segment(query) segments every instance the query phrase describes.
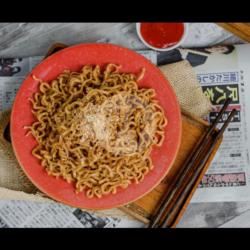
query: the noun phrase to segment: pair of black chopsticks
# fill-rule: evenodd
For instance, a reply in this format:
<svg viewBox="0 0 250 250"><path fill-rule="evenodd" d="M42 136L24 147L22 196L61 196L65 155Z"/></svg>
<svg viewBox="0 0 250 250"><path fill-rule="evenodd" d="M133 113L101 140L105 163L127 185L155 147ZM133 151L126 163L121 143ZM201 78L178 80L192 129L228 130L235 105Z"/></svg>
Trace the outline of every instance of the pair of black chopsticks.
<svg viewBox="0 0 250 250"><path fill-rule="evenodd" d="M236 110L234 108L220 130L215 130L218 123L223 114L232 100L229 97L225 102L221 110L212 124L208 128L195 147L192 154L187 158L182 171L180 171L173 184L173 188L168 191L164 196L161 201L158 208L150 221L148 228L160 228L171 227L174 223L178 216L194 185L199 177L216 144L223 134L225 130L235 114Z"/></svg>

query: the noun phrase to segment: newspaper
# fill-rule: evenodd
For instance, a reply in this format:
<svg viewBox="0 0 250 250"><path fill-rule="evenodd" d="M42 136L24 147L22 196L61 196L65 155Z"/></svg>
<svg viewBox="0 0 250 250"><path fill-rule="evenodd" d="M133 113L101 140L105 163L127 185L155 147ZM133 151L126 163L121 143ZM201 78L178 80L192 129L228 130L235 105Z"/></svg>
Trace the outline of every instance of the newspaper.
<svg viewBox="0 0 250 250"><path fill-rule="evenodd" d="M87 212L80 209L67 206L53 202L44 203L23 201L0 201L0 228L38 228L36 227L53 228L121 228L128 227L133 228L144 227L144 224L135 220L124 219L116 217L100 217L91 212Z"/></svg>
<svg viewBox="0 0 250 250"><path fill-rule="evenodd" d="M250 53L250 45L239 45L235 46L220 46L204 49L176 49L172 51L159 53L151 50L137 51L157 65L161 65L180 61L184 59L188 60L196 72L204 93L208 96L214 105L214 109L209 116L203 118L211 122L215 117L218 111L227 97L232 97L232 104L228 107L227 113L234 108L237 109L237 114L225 133L222 144L217 154L199 186L191 202L201 202L244 201L250 200L250 188L249 157L250 141L249 137L250 115L250 103L245 96L250 96L250 86L245 83L250 82L249 64L248 60ZM114 217L99 217L93 213L86 212L53 202L47 204L34 202L20 201L0 201L0 227L144 227L144 224L138 221ZM0 59L0 111L10 108L13 102L15 96L22 82L27 74L35 65L41 61L43 57L39 56L38 57L22 58L5 58ZM226 120L227 114L221 119Z"/></svg>
<svg viewBox="0 0 250 250"><path fill-rule="evenodd" d="M239 45L219 45L205 48L185 49L177 49L166 52L157 53L157 65L162 65L179 61L184 59L189 61L196 73L204 94L209 98L213 105L213 111L204 119L209 122L213 122L227 97L231 97L232 101L219 123L218 127L221 127L223 122L226 120L232 109L236 109L236 114L224 134L223 140L221 145L206 174L205 174L194 195L191 202L225 202L250 201L250 166L249 162L250 140L249 136L250 124L250 102L247 98L250 94L250 87L248 83L250 80L249 62L250 50L250 44L243 44Z"/></svg>
<svg viewBox="0 0 250 250"><path fill-rule="evenodd" d="M225 132L222 143L207 172L198 187L191 201L192 202L211 202L250 201L250 169L249 160L250 140L249 136L250 122L249 109L250 111L250 103L246 98L250 93L249 87L250 77L249 66L250 44L242 44L240 45L219 45L205 48L185 49L176 49L169 52L158 53L157 58L157 64L159 65L176 62L184 59L189 61L196 73L203 91L213 104L213 111L204 119L210 122L214 120L227 97L231 97L232 101L219 123L218 127L222 126L223 121L225 121L232 109L236 109L237 111L235 116Z"/></svg>
<svg viewBox="0 0 250 250"><path fill-rule="evenodd" d="M1 58L0 61L0 113L4 110L8 109L11 107L16 94L22 82L25 78L25 77L33 67L37 65L42 59L44 57L40 56L36 56L38 57L22 58Z"/></svg>
<svg viewBox="0 0 250 250"><path fill-rule="evenodd" d="M226 120L231 110L236 109L236 114L224 134L223 141L219 149L208 170L200 184L191 202L249 201L250 197L249 158L250 142L248 136L250 123L246 119L247 110L250 108L246 98L248 96L246 91L247 83L246 79L250 77L248 69L250 65L246 57L250 55L250 45L223 46L219 46L211 48L191 50L179 50L183 58L189 60L197 74L198 79L206 96L208 96L214 107L213 111L205 119L211 122L215 119L226 98L230 97L232 101L221 120L219 126Z"/></svg>
<svg viewBox="0 0 250 250"><path fill-rule="evenodd" d="M203 91L213 104L213 111L204 119L209 122L213 122L227 97L231 97L232 101L219 123L218 127L222 126L222 122L226 120L231 110L236 109L236 114L224 134L223 140L221 145L206 174L205 174L194 195L191 202L227 202L250 201L250 162L249 158L250 146L250 140L249 136L250 126L250 102L247 98L250 94L250 64L249 60L250 56L250 44L240 44L242 45L213 46L213 47L189 49L177 49L166 52L157 53L157 65L162 65L179 61L184 59L189 61L196 73Z"/></svg>

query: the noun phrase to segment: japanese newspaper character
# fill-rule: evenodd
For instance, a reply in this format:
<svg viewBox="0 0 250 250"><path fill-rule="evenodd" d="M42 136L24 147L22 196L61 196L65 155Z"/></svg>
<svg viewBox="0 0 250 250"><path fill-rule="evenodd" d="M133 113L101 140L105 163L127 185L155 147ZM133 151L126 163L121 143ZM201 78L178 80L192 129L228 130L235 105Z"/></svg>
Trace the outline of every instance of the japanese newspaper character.
<svg viewBox="0 0 250 250"><path fill-rule="evenodd" d="M216 82L221 82L222 80L222 74L216 74Z"/></svg>
<svg viewBox="0 0 250 250"><path fill-rule="evenodd" d="M205 75L203 76L202 77L202 82L205 83L206 83L206 79L210 78L206 75Z"/></svg>
<svg viewBox="0 0 250 250"><path fill-rule="evenodd" d="M236 72L231 72L230 75L230 81L233 82L237 82L237 76Z"/></svg>
<svg viewBox="0 0 250 250"><path fill-rule="evenodd" d="M209 75L209 79L211 80L211 83L215 82L215 77L216 79L215 75Z"/></svg>
<svg viewBox="0 0 250 250"><path fill-rule="evenodd" d="M212 101L214 101L214 93L213 88L207 88L204 92L205 96L207 97Z"/></svg>
<svg viewBox="0 0 250 250"><path fill-rule="evenodd" d="M223 82L229 82L230 80L229 73L223 73Z"/></svg>
<svg viewBox="0 0 250 250"><path fill-rule="evenodd" d="M217 98L216 102L218 105L221 101L226 100L226 94L223 89L220 88L216 86L215 89L216 91L222 94L219 98Z"/></svg>
<svg viewBox="0 0 250 250"><path fill-rule="evenodd" d="M238 101L238 92L237 87L231 87L227 86L227 88L230 92L230 93L229 97L232 98L232 101Z"/></svg>

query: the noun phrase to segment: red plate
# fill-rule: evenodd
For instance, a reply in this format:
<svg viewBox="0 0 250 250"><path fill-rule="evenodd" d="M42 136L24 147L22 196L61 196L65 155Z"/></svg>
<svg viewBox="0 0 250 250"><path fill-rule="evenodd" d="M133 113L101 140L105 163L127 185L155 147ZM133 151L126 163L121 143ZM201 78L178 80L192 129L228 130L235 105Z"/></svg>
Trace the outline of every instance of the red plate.
<svg viewBox="0 0 250 250"><path fill-rule="evenodd" d="M43 61L31 71L23 83L15 99L11 117L11 135L13 147L17 158L21 166L26 174L35 186L50 197L60 202L76 207L91 209L106 209L121 206L137 199L149 192L161 181L169 170L176 157L180 145L181 133L181 120L180 109L176 97L172 88L159 69L150 62L144 57L128 49L119 46L108 44L80 44L62 50L54 54ZM145 179L140 184L132 184L126 189L119 189L115 195L111 194L100 198L87 198L84 193L75 194L73 184L69 184L65 181L61 179L57 179L48 175L35 157L30 153L37 143L32 136L25 136L26 132L24 126L32 124L35 120L31 112L31 105L28 99L34 95L38 90L38 82L32 78L32 74L46 81L50 81L58 76L63 70L68 69L72 71L79 71L83 65L90 64L97 64L102 65L112 63L123 65L121 71L135 73L139 73L143 66L146 70L145 76L139 83L140 87L147 87L154 88L157 94L156 98L158 99L165 112L168 122L165 131L165 139L163 145L159 148L155 147L152 151L151 157L154 165L154 169L146 175Z"/></svg>

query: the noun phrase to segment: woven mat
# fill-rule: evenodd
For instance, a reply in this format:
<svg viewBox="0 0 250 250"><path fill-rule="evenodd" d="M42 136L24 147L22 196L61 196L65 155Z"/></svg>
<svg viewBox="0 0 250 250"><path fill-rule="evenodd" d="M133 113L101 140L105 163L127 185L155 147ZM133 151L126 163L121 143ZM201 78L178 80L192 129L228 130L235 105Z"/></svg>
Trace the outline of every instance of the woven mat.
<svg viewBox="0 0 250 250"><path fill-rule="evenodd" d="M11 110L0 113L0 199L11 200L22 200L42 202L53 202L43 194L30 182L21 169L16 159L10 142L4 138L4 132L9 121L10 114ZM203 93L197 79L196 75L188 61L184 60L183 61L159 67L174 89L182 110L195 116L202 117L210 112L212 107L210 102ZM111 210L95 211L99 216L105 216L114 215L129 217L118 209L109 209Z"/></svg>

